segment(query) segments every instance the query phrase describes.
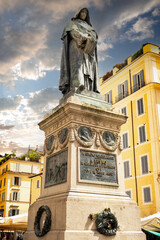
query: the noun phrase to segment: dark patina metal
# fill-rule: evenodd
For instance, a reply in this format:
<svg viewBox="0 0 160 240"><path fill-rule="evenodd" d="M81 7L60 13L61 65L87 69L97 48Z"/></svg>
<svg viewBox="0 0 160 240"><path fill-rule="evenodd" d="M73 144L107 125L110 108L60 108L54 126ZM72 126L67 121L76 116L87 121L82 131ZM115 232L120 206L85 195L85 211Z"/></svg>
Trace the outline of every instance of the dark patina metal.
<svg viewBox="0 0 160 240"><path fill-rule="evenodd" d="M34 226L34 230L35 234L37 237L42 237L50 231L51 225L51 212L48 206L42 206L38 209L37 214L35 218ZM40 223L41 217L44 211L45 213L46 211L46 216L44 224L42 229L40 229Z"/></svg>
<svg viewBox="0 0 160 240"><path fill-rule="evenodd" d="M47 139L46 146L46 147L48 151L50 150L53 144L54 140L54 136L52 135Z"/></svg>
<svg viewBox="0 0 160 240"><path fill-rule="evenodd" d="M117 185L118 183L117 176L117 172L116 155L114 154L108 154L103 152L99 152L86 150L80 149L80 178L81 180L85 180L97 182L103 182L107 184L113 184Z"/></svg>
<svg viewBox="0 0 160 240"><path fill-rule="evenodd" d="M102 234L107 236L111 236L116 234L118 226L118 222L117 219L114 214L111 213L110 209L104 209L104 211L97 215L95 222L96 224L97 230Z"/></svg>
<svg viewBox="0 0 160 240"><path fill-rule="evenodd" d="M59 135L59 140L61 144L63 144L67 138L68 134L68 128L63 128L65 129L62 129Z"/></svg>
<svg viewBox="0 0 160 240"><path fill-rule="evenodd" d="M114 134L112 132L106 131L104 132L102 137L105 143L109 146L114 146L115 144L116 139Z"/></svg>
<svg viewBox="0 0 160 240"><path fill-rule="evenodd" d="M46 162L46 174L45 183L45 187L49 187L50 186L55 185L66 182L67 180L67 164L68 154L68 150L66 149L51 156L47 157Z"/></svg>
<svg viewBox="0 0 160 240"><path fill-rule="evenodd" d="M81 126L78 130L78 134L80 138L80 139L86 142L87 142L91 141L92 137L92 133L91 129L85 126Z"/></svg>

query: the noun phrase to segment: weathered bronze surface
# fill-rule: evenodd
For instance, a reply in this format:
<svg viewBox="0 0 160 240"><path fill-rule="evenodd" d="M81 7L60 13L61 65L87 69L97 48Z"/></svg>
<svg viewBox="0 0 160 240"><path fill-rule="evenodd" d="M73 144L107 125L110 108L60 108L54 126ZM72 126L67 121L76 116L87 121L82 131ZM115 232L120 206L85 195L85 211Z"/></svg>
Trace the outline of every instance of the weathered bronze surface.
<svg viewBox="0 0 160 240"><path fill-rule="evenodd" d="M68 151L67 149L65 150L60 152L53 155L49 157L47 157L46 162L46 172L45 187L47 187L55 185L66 182L67 180L67 165L68 155Z"/></svg>
<svg viewBox="0 0 160 240"><path fill-rule="evenodd" d="M63 128L65 129L62 129L61 133L60 131L59 140L62 145L65 141L68 135L68 128Z"/></svg>
<svg viewBox="0 0 160 240"><path fill-rule="evenodd" d="M117 230L118 226L118 222L117 219L113 213L111 213L110 209L104 209L104 211L97 215L96 221L95 221L97 229L101 234L108 236L116 235Z"/></svg>
<svg viewBox="0 0 160 240"><path fill-rule="evenodd" d="M106 131L103 133L103 139L105 143L109 146L114 146L115 144L116 139L114 134L112 132Z"/></svg>
<svg viewBox="0 0 160 240"><path fill-rule="evenodd" d="M89 12L87 8L80 8L77 12L73 18L67 23L65 27L61 38L63 41L63 47L61 61L61 72L60 77L59 88L62 92L65 95L73 89L80 87L82 89L86 89L90 91L96 92L100 92L99 80L98 71L97 48L97 44L98 36L96 32L90 23L90 19Z"/></svg>
<svg viewBox="0 0 160 240"><path fill-rule="evenodd" d="M91 129L85 126L81 126L78 130L78 134L81 140L86 141L84 142L89 142L91 140L92 136L92 134Z"/></svg>
<svg viewBox="0 0 160 240"><path fill-rule="evenodd" d="M51 148L53 144L54 140L54 136L52 134L48 139L46 145L47 150L49 151Z"/></svg>
<svg viewBox="0 0 160 240"><path fill-rule="evenodd" d="M108 183L117 184L117 172L116 155L112 154L108 154L103 152L97 152L93 151L85 150L80 149L80 180L86 180L91 181Z"/></svg>

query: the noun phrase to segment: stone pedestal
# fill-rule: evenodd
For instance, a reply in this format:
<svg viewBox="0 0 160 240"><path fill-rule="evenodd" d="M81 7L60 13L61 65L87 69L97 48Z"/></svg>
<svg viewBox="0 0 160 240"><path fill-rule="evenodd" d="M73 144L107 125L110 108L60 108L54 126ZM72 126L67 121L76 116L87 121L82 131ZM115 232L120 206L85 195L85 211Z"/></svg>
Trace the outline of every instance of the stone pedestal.
<svg viewBox="0 0 160 240"><path fill-rule="evenodd" d="M45 152L46 158L43 171L42 192L40 198L30 207L29 212L28 229L25 235L24 239L30 239L35 240L40 238L35 235L34 228L35 217L39 208L44 205L49 207L51 211L51 218L52 222L50 231L40 239L51 240L103 240L107 239L122 240L141 240L146 238L141 231L139 209L136 205L125 193L124 186L123 165L121 157L121 141L119 136L120 126L126 121L126 117L112 111L111 105L106 104L103 98L99 94L91 95L75 94L64 101L62 100L60 105L39 124L41 130L45 131ZM89 218L90 214L102 212L106 208L110 208L112 212L118 220L118 227L116 235L108 237L98 232L96 226L95 221Z"/></svg>

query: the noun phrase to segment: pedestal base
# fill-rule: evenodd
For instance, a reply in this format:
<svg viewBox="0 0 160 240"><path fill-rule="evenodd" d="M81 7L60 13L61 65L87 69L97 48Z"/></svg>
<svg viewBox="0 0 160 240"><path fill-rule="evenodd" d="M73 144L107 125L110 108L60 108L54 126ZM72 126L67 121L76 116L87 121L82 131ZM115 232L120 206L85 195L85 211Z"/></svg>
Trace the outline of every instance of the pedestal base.
<svg viewBox="0 0 160 240"><path fill-rule="evenodd" d="M145 235L141 231L139 207L125 194L123 171L123 165L121 157L121 143L119 133L121 125L126 122L126 117L113 111L111 107L99 95L86 93L76 94L67 99L63 99L60 105L39 124L41 129L45 132L46 139L45 142L45 154L46 156L44 165L41 197L30 207L29 212L28 229L24 237L25 240L36 240L40 238L35 235L34 230L34 223L38 209L42 206L48 206L52 214L51 230L41 238L43 240L103 240L107 239L122 240L141 240L145 239ZM105 236L98 232L95 221L89 218L90 214L95 214L100 213L106 209L110 208L113 215L117 218L119 227L115 236ZM107 231L116 230L112 225L113 222L105 219L104 224L108 226Z"/></svg>
<svg viewBox="0 0 160 240"><path fill-rule="evenodd" d="M35 235L33 227L34 225L34 220L33 216L35 216L40 206L47 205L50 209L52 213L52 220L51 231L40 239L47 240L89 240L104 240L108 237L101 234L96 230L95 220L91 220L88 215L95 213L99 213L106 208L111 208L112 213L116 216L119 226L116 235L112 236L109 236L109 239L120 240L141 240L145 239L145 235L140 230L140 222L139 207L135 206L137 204L125 196L107 196L96 194L78 194L73 192L73 193L66 194L49 197L44 199L40 199L31 206L29 212L28 230L25 234L24 240L36 240L40 238Z"/></svg>

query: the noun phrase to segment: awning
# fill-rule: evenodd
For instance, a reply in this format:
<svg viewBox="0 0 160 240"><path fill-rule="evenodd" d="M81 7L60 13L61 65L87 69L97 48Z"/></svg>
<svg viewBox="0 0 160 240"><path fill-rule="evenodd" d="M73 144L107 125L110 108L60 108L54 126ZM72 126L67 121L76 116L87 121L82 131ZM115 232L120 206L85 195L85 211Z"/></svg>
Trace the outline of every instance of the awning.
<svg viewBox="0 0 160 240"><path fill-rule="evenodd" d="M150 235L160 237L160 212L157 213L152 215L151 215L147 217L141 219L141 224L142 230L146 235Z"/></svg>
<svg viewBox="0 0 160 240"><path fill-rule="evenodd" d="M160 232L151 231L147 231L143 229L141 230L146 234L152 235L160 237Z"/></svg>
<svg viewBox="0 0 160 240"><path fill-rule="evenodd" d="M19 230L23 231L27 230L28 218L28 213L24 214L8 217L3 218L2 216L0 219L0 230Z"/></svg>

